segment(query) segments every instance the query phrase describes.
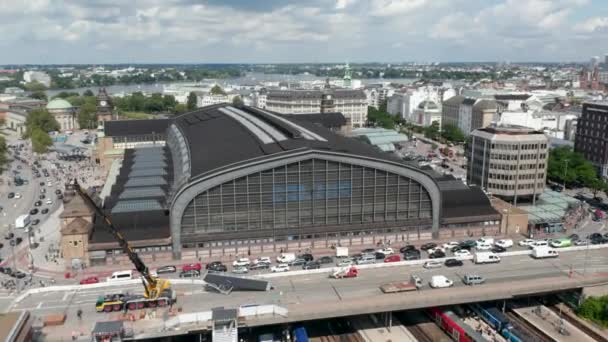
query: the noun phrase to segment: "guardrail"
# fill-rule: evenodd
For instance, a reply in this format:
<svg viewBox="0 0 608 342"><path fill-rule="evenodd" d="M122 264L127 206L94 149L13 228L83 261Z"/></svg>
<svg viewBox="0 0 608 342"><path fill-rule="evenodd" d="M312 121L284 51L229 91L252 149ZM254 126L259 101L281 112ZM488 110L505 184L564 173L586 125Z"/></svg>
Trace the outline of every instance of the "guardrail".
<svg viewBox="0 0 608 342"><path fill-rule="evenodd" d="M104 282L93 284L79 285L81 284L58 286L52 286L30 289L26 291L17 297L14 302L18 302L29 295L47 292L70 291L75 291L128 285L141 284L141 279L132 279L116 282ZM460 257L460 258L451 256L442 258L430 259L424 259L386 263L378 263L362 265L354 265L360 269L369 269L393 267L421 265L431 260L443 262L448 259L472 260L474 256ZM316 274L331 273L336 270L337 266L333 267L315 269L263 274L251 276L253 278L273 278ZM594 250L608 248L608 244L579 246L560 248L555 249L562 253L590 250ZM169 279L173 284L188 285L206 285L205 281L198 279ZM505 257L525 255L530 255L533 251L531 250L525 250L506 252L497 254L502 258Z"/></svg>

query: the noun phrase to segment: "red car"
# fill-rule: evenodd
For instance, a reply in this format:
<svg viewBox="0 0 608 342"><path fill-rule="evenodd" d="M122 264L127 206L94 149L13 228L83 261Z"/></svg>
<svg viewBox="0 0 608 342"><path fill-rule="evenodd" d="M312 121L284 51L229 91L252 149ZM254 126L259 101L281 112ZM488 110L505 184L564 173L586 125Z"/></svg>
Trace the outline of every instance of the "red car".
<svg viewBox="0 0 608 342"><path fill-rule="evenodd" d="M392 255L385 258L384 261L386 263L394 262L398 262L402 260L401 259L400 255L394 254L396 255Z"/></svg>
<svg viewBox="0 0 608 342"><path fill-rule="evenodd" d="M98 277L94 276L92 276L81 280L80 283L81 284L92 284L99 283L99 281Z"/></svg>
<svg viewBox="0 0 608 342"><path fill-rule="evenodd" d="M202 267L201 263L193 263L189 264L186 264L182 266L182 271L185 272L193 270L200 271L201 271Z"/></svg>

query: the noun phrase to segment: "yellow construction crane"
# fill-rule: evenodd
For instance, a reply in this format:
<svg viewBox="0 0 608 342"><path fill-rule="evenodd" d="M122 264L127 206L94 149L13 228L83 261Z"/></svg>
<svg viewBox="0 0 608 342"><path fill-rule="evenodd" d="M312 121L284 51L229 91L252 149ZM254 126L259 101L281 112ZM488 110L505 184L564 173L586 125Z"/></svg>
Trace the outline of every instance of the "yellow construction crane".
<svg viewBox="0 0 608 342"><path fill-rule="evenodd" d="M96 310L100 312L107 312L125 310L133 310L145 308L161 307L174 304L177 299L175 291L171 288L171 284L169 280L165 279L161 279L151 274L148 268L139 257L122 234L113 224L110 218L92 199L80 186L75 179L73 187L77 194L81 196L88 206L94 210L98 217L102 218L111 233L118 242L124 253L126 253L138 272L142 275L141 279L144 287L144 295L115 294L109 295L99 297L96 303Z"/></svg>

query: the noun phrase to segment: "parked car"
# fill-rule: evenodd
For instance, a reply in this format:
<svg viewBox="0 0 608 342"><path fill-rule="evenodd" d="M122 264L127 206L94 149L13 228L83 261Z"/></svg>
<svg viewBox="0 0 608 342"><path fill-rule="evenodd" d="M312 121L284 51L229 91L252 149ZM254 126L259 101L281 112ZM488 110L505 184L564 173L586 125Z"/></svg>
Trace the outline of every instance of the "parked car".
<svg viewBox="0 0 608 342"><path fill-rule="evenodd" d="M408 245L401 247L399 251L401 252L399 253L405 253L412 250L416 250L416 247L413 245Z"/></svg>
<svg viewBox="0 0 608 342"><path fill-rule="evenodd" d="M46 198L47 197L43 194L41 194L40 196L39 194L39 199L42 200Z"/></svg>
<svg viewBox="0 0 608 342"><path fill-rule="evenodd" d="M345 267L353 265L354 263L353 259L339 259L336 264L337 267Z"/></svg>
<svg viewBox="0 0 608 342"><path fill-rule="evenodd" d="M459 245L452 248L452 252L455 252L463 250L470 251L471 247L466 245Z"/></svg>
<svg viewBox="0 0 608 342"><path fill-rule="evenodd" d="M466 274L463 278L463 280L464 284L469 285L477 285L485 283L485 278L479 275L475 274Z"/></svg>
<svg viewBox="0 0 608 342"><path fill-rule="evenodd" d="M584 246L589 244L589 240L585 239L581 239L574 241L574 245L577 246Z"/></svg>
<svg viewBox="0 0 608 342"><path fill-rule="evenodd" d="M381 253L385 255L386 256L394 254L394 250L390 247L387 247L380 249L375 252L380 253Z"/></svg>
<svg viewBox="0 0 608 342"><path fill-rule="evenodd" d="M14 237L14 233L10 232L7 232L4 237L7 240L9 240L13 238Z"/></svg>
<svg viewBox="0 0 608 342"><path fill-rule="evenodd" d="M420 248L422 250L426 250L424 251L437 247L437 244L435 243L427 243L423 244Z"/></svg>
<svg viewBox="0 0 608 342"><path fill-rule="evenodd" d="M40 221L39 219L34 219L33 221L32 219L31 225L37 225L41 222Z"/></svg>
<svg viewBox="0 0 608 342"><path fill-rule="evenodd" d="M477 243L477 241L473 240L466 240L461 242L460 242L459 246L464 246L470 248L476 247Z"/></svg>
<svg viewBox="0 0 608 342"><path fill-rule="evenodd" d="M412 250L405 252L403 255L403 259L406 260L417 260L421 258L421 254L420 250Z"/></svg>
<svg viewBox="0 0 608 342"><path fill-rule="evenodd" d="M315 261L307 261L302 267L302 269L306 270L311 269L317 269L321 268L321 264L319 262Z"/></svg>
<svg viewBox="0 0 608 342"><path fill-rule="evenodd" d="M369 248L362 250L361 253L364 254L370 254L375 252L375 249L371 248Z"/></svg>
<svg viewBox="0 0 608 342"><path fill-rule="evenodd" d="M35 202L34 205L34 206L38 207L42 205L42 202L39 200Z"/></svg>
<svg viewBox="0 0 608 342"><path fill-rule="evenodd" d="M315 260L314 259L313 255L309 253L304 253L306 254L302 254L297 257L305 260L308 262L309 261Z"/></svg>
<svg viewBox="0 0 608 342"><path fill-rule="evenodd" d="M265 264L271 264L272 262L270 258L271 257L259 257L254 260L253 261L254 266L256 264L264 263Z"/></svg>
<svg viewBox="0 0 608 342"><path fill-rule="evenodd" d="M532 239L525 239L518 242L518 245L522 247L529 246L536 241Z"/></svg>
<svg viewBox="0 0 608 342"><path fill-rule="evenodd" d="M159 267L156 270L157 275L158 274L162 274L173 273L177 272L177 270L176 266L171 265Z"/></svg>
<svg viewBox="0 0 608 342"><path fill-rule="evenodd" d="M575 241L579 240L579 235L577 234L572 234L568 236L569 239L573 241Z"/></svg>
<svg viewBox="0 0 608 342"><path fill-rule="evenodd" d="M429 258L442 258L446 256L446 255L443 251L439 250L437 250L431 254L429 254Z"/></svg>
<svg viewBox="0 0 608 342"><path fill-rule="evenodd" d="M275 266L274 265L271 269L271 272L276 273L282 272L286 272L290 269L288 264L279 264Z"/></svg>
<svg viewBox="0 0 608 342"><path fill-rule="evenodd" d="M49 211L49 209L47 208L45 208L41 210L41 214L47 214Z"/></svg>
<svg viewBox="0 0 608 342"><path fill-rule="evenodd" d="M51 199L50 198L48 199L44 202L48 205L52 205L53 203Z"/></svg>
<svg viewBox="0 0 608 342"><path fill-rule="evenodd" d="M179 276L181 278L191 278L200 277L200 271L193 269L186 271L182 271Z"/></svg>
<svg viewBox="0 0 608 342"><path fill-rule="evenodd" d="M495 242L495 246L501 247L507 249L505 248L509 248L513 246L513 240L509 239L502 239Z"/></svg>
<svg viewBox="0 0 608 342"><path fill-rule="evenodd" d="M80 281L79 283L82 285L87 284L94 284L99 283L99 278L95 276L90 276L92 277L88 277L81 280Z"/></svg>
<svg viewBox="0 0 608 342"><path fill-rule="evenodd" d="M289 266L300 266L306 264L307 261L304 259L302 258L298 258L288 263Z"/></svg>
<svg viewBox="0 0 608 342"><path fill-rule="evenodd" d="M22 197L20 193L15 193L14 198L16 199L20 199Z"/></svg>
<svg viewBox="0 0 608 342"><path fill-rule="evenodd" d="M269 269L271 264L270 263L266 263L262 262L260 263L252 264L249 268L249 270L256 270Z"/></svg>
<svg viewBox="0 0 608 342"><path fill-rule="evenodd" d="M446 267L450 267L463 266L463 264L462 260L456 259L446 259L444 263Z"/></svg>
<svg viewBox="0 0 608 342"><path fill-rule="evenodd" d="M322 264L330 264L334 262L333 258L330 256L323 256L319 258L318 257L317 261Z"/></svg>
<svg viewBox="0 0 608 342"><path fill-rule="evenodd" d="M597 233L593 233L587 236L587 239L591 240L598 239L602 238L602 235L603 234L595 232Z"/></svg>
<svg viewBox="0 0 608 342"><path fill-rule="evenodd" d="M35 208L34 208L32 209L31 209L29 213L31 214L29 215L34 215L38 214L39 210Z"/></svg>
<svg viewBox="0 0 608 342"><path fill-rule="evenodd" d="M383 253L379 252L374 252L376 253L370 254L368 255L373 255L376 260L382 260L387 256Z"/></svg>
<svg viewBox="0 0 608 342"><path fill-rule="evenodd" d="M247 258L240 258L233 261L233 267L245 267L250 265L251 263L251 261Z"/></svg>
<svg viewBox="0 0 608 342"><path fill-rule="evenodd" d="M186 264L182 266L182 272L185 272L193 270L198 271L199 271L202 269L202 265L199 263L189 263L191 264Z"/></svg>
<svg viewBox="0 0 608 342"><path fill-rule="evenodd" d="M423 264L423 266L424 268L429 269L435 268L439 268L442 266L442 262L438 261L428 261Z"/></svg>
<svg viewBox="0 0 608 342"><path fill-rule="evenodd" d="M392 255L391 255L385 258L384 259L384 263L397 262L401 261L401 259L400 255L396 254Z"/></svg>
<svg viewBox="0 0 608 342"><path fill-rule="evenodd" d="M493 247L492 247L491 251L494 253L503 253L507 251L506 248L505 248L497 245Z"/></svg>
<svg viewBox="0 0 608 342"><path fill-rule="evenodd" d="M451 250L455 247L459 245L459 242L455 241L451 241L451 242L444 243L443 246L444 250Z"/></svg>
<svg viewBox="0 0 608 342"><path fill-rule="evenodd" d="M372 264L376 262L376 257L373 255L365 254L367 255L364 255L359 259L355 262L359 265L366 264Z"/></svg>
<svg viewBox="0 0 608 342"><path fill-rule="evenodd" d="M26 273L20 271L16 271L10 274L13 277L20 279L25 278L27 276Z"/></svg>
<svg viewBox="0 0 608 342"><path fill-rule="evenodd" d="M492 245L484 243L479 243L475 248L480 251L487 251L492 249Z"/></svg>
<svg viewBox="0 0 608 342"><path fill-rule="evenodd" d="M473 255L467 250L459 250L455 252L454 251L454 256L457 257L467 257Z"/></svg>
<svg viewBox="0 0 608 342"><path fill-rule="evenodd" d="M248 268L245 266L241 266L234 268L232 271L232 273L237 274L245 274L249 272Z"/></svg>
<svg viewBox="0 0 608 342"><path fill-rule="evenodd" d="M59 189L56 189L55 192L55 194L60 194L63 192Z"/></svg>
<svg viewBox="0 0 608 342"><path fill-rule="evenodd" d="M8 194L8 198L10 199L15 197L15 193L13 192L9 192Z"/></svg>

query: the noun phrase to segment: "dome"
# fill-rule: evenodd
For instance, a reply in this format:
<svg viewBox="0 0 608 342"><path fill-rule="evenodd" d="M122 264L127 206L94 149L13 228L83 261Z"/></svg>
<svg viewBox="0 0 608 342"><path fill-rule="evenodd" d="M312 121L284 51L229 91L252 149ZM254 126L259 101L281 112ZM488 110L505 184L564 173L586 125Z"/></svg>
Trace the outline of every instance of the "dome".
<svg viewBox="0 0 608 342"><path fill-rule="evenodd" d="M420 103L418 107L420 109L424 109L429 110L438 109L438 107L434 102L430 101L424 101Z"/></svg>
<svg viewBox="0 0 608 342"><path fill-rule="evenodd" d="M69 102L65 100L60 98L57 98L52 100L47 104L46 108L50 110L63 110L70 109L73 107Z"/></svg>

